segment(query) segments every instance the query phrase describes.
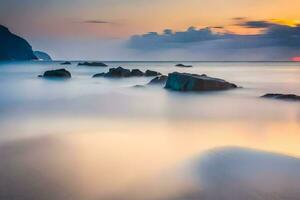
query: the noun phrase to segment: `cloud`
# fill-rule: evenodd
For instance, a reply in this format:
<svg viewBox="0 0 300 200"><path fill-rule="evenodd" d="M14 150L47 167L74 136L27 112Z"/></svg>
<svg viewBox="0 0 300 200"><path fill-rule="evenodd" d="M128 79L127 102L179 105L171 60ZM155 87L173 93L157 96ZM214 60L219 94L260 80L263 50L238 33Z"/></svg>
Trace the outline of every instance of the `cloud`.
<svg viewBox="0 0 300 200"><path fill-rule="evenodd" d="M222 34L213 32L211 28L196 29L195 27L190 27L185 31L179 32L175 32L169 29L164 30L162 35L156 32L150 32L146 34L142 35L138 35L131 37L129 43L129 47L134 48L150 49L165 48L179 48L183 47L187 44L192 43L206 41L229 38L233 36L230 34Z"/></svg>
<svg viewBox="0 0 300 200"><path fill-rule="evenodd" d="M142 35L132 36L128 42L128 47L137 51L150 53L156 50L165 51L180 51L182 55L187 55L193 59L202 59L237 60L241 59L252 60L289 60L300 53L300 25L293 27L286 25L277 24L272 22L264 21L244 21L244 18L239 18L241 22L238 26L249 28L265 28L261 33L253 35L241 35L228 32L223 33L215 32L212 27L197 29L193 27L188 28L186 31L176 32L167 28L163 33L152 32Z"/></svg>
<svg viewBox="0 0 300 200"><path fill-rule="evenodd" d="M231 19L237 21L242 20L246 20L248 18L244 17L236 17L234 18Z"/></svg>
<svg viewBox="0 0 300 200"><path fill-rule="evenodd" d="M85 20L87 21L82 21L82 23L93 24L112 24L112 22L100 20Z"/></svg>
<svg viewBox="0 0 300 200"><path fill-rule="evenodd" d="M222 29L226 27L222 26L213 26L215 27L210 27L213 28L218 29Z"/></svg>
<svg viewBox="0 0 300 200"><path fill-rule="evenodd" d="M249 28L267 28L273 26L277 25L276 24L266 21L260 20L262 21L245 21L237 24L237 25Z"/></svg>

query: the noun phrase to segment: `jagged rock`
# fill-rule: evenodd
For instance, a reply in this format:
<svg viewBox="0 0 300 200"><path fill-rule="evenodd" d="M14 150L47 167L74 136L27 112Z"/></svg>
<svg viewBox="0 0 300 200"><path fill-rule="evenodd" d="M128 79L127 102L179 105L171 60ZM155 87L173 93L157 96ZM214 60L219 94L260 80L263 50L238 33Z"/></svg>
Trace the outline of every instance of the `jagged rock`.
<svg viewBox="0 0 300 200"><path fill-rule="evenodd" d="M131 76L144 76L144 73L138 69L133 69L131 72Z"/></svg>
<svg viewBox="0 0 300 200"><path fill-rule="evenodd" d="M263 94L262 98L267 98L274 99L283 100L296 101L300 101L300 96L293 94L275 94L269 93L264 95Z"/></svg>
<svg viewBox="0 0 300 200"><path fill-rule="evenodd" d="M131 74L130 70L122 68L123 67L119 67L115 68L110 68L108 73L107 73L103 76L108 77L130 77L131 75Z"/></svg>
<svg viewBox="0 0 300 200"><path fill-rule="evenodd" d="M199 75L195 74L183 73L173 72L168 75L168 77L165 88L168 89L178 91L207 91L224 90L228 89L237 88L237 86L222 79L215 78L206 76L207 75Z"/></svg>
<svg viewBox="0 0 300 200"><path fill-rule="evenodd" d="M51 70L44 72L44 74L43 75L39 75L39 77L52 78L71 78L71 73L65 69L58 69L56 70Z"/></svg>
<svg viewBox="0 0 300 200"><path fill-rule="evenodd" d="M162 75L160 76L158 76L151 80L148 84L152 85L153 84L165 84L167 80L168 76Z"/></svg>
<svg viewBox="0 0 300 200"><path fill-rule="evenodd" d="M30 45L26 40L12 33L5 27L1 25L0 26L0 60L33 60L38 58L35 56L31 46Z"/></svg>
<svg viewBox="0 0 300 200"><path fill-rule="evenodd" d="M82 62L77 64L79 65L77 66L86 66L101 67L106 67L108 66L104 63L100 62Z"/></svg>
<svg viewBox="0 0 300 200"><path fill-rule="evenodd" d="M161 75L161 73L154 71L150 70L146 70L145 75L145 76L149 77L152 76L156 76Z"/></svg>
<svg viewBox="0 0 300 200"><path fill-rule="evenodd" d="M34 51L34 55L40 60L45 61L52 61L52 58L47 53L40 51Z"/></svg>
<svg viewBox="0 0 300 200"><path fill-rule="evenodd" d="M103 77L107 74L105 73L99 73L92 76L94 78L100 77Z"/></svg>
<svg viewBox="0 0 300 200"><path fill-rule="evenodd" d="M66 61L59 64L63 65L71 65L72 63L68 61Z"/></svg>
<svg viewBox="0 0 300 200"><path fill-rule="evenodd" d="M188 68L193 66L191 65L186 65L182 64L178 64L174 66L179 67L183 67Z"/></svg>
<svg viewBox="0 0 300 200"><path fill-rule="evenodd" d="M131 77L138 77L145 76L149 77L151 76L155 76L162 75L158 72L156 72L154 71L148 70L144 73L138 69L134 69L130 71L129 69L121 68L123 67L119 67L117 68L111 68L110 67L109 72L105 73L101 73L93 75L94 79L96 77Z"/></svg>

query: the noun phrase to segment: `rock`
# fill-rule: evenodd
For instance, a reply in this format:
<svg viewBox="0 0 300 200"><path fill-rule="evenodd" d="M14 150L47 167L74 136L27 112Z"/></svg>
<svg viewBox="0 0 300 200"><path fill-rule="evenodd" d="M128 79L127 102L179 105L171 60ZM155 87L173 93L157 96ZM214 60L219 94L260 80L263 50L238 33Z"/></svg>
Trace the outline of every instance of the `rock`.
<svg viewBox="0 0 300 200"><path fill-rule="evenodd" d="M151 76L155 76L162 75L159 73L154 71L148 70L144 73L138 69L134 69L130 71L129 69L121 68L123 67L120 67L116 68L110 68L109 71L110 72L104 73L95 74L93 77L120 77L118 78L125 77L136 77L147 76L147 77Z"/></svg>
<svg viewBox="0 0 300 200"><path fill-rule="evenodd" d="M60 63L62 65L71 65L71 62L67 61Z"/></svg>
<svg viewBox="0 0 300 200"><path fill-rule="evenodd" d="M103 76L108 77L130 77L131 75L131 73L129 69L125 69L121 67L117 67L119 68L110 68L108 73L107 73Z"/></svg>
<svg viewBox="0 0 300 200"><path fill-rule="evenodd" d="M281 100L298 101L300 101L300 96L293 94L275 94L269 93L262 96L262 98L278 99Z"/></svg>
<svg viewBox="0 0 300 200"><path fill-rule="evenodd" d="M104 63L100 62L82 62L77 64L79 65L77 66L86 66L101 67L106 67L108 66Z"/></svg>
<svg viewBox="0 0 300 200"><path fill-rule="evenodd" d="M52 59L47 53L40 51L34 51L34 55L40 60L45 61L52 61Z"/></svg>
<svg viewBox="0 0 300 200"><path fill-rule="evenodd" d="M144 76L144 73L138 69L133 69L131 72L131 76Z"/></svg>
<svg viewBox="0 0 300 200"><path fill-rule="evenodd" d="M146 70L145 75L145 76L149 77L152 76L156 76L161 75L161 73L154 71L150 70Z"/></svg>
<svg viewBox="0 0 300 200"><path fill-rule="evenodd" d="M58 69L56 70L50 70L45 72L42 76L42 77L49 78L71 78L71 73L65 69ZM39 77L41 77L40 75Z"/></svg>
<svg viewBox="0 0 300 200"><path fill-rule="evenodd" d="M162 75L160 76L158 76L153 79L148 83L149 85L156 84L165 84L168 78L168 76Z"/></svg>
<svg viewBox="0 0 300 200"><path fill-rule="evenodd" d="M94 78L100 77L103 77L107 74L105 73L99 73L92 76Z"/></svg>
<svg viewBox="0 0 300 200"><path fill-rule="evenodd" d="M143 85L135 85L132 87L137 88L145 88L145 86Z"/></svg>
<svg viewBox="0 0 300 200"><path fill-rule="evenodd" d="M193 175L196 180L201 180L201 184L197 185L202 190L199 192L195 192L190 199L221 200L276 200L299 199L300 170L300 158L292 156L264 151L252 149L233 147L220 147L204 152L193 162L191 164L193 170ZM180 197L176 199L188 199ZM284 130L282 130L281 134L284 134ZM284 139L280 142L284 143Z"/></svg>
<svg viewBox="0 0 300 200"><path fill-rule="evenodd" d="M5 27L1 25L0 26L0 60L33 60L38 58L35 56L31 46L30 45L26 40L12 33Z"/></svg>
<svg viewBox="0 0 300 200"><path fill-rule="evenodd" d="M168 75L168 78L165 87L167 89L178 91L209 91L224 90L228 89L237 88L237 86L224 80L216 78L209 77L205 75L199 75L195 74L183 73L173 72Z"/></svg>
<svg viewBox="0 0 300 200"><path fill-rule="evenodd" d="M188 68L193 66L191 65L186 65L182 64L178 64L174 66L179 67L183 67Z"/></svg>

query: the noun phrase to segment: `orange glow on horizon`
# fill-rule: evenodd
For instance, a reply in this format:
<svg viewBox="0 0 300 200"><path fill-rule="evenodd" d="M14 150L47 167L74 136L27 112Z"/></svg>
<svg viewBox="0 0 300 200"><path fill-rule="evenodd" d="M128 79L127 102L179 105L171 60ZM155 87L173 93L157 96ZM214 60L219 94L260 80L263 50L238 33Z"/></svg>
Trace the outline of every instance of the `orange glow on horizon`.
<svg viewBox="0 0 300 200"><path fill-rule="evenodd" d="M295 62L300 62L300 56L295 56L297 57L293 57L291 60Z"/></svg>
<svg viewBox="0 0 300 200"><path fill-rule="evenodd" d="M271 22L281 25L285 25L291 27L296 27L300 25L300 20L288 19L272 19Z"/></svg>

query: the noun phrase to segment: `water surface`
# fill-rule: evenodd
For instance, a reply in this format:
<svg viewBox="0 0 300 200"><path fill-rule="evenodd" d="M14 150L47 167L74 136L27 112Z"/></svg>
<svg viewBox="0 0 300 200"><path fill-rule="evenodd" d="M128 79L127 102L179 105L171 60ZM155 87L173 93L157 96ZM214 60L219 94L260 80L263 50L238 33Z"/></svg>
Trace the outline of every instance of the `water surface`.
<svg viewBox="0 0 300 200"><path fill-rule="evenodd" d="M291 156L296 159L300 157L300 104L295 102L279 101L258 98L265 93L291 93L300 94L300 65L296 63L230 63L192 62L193 68L176 68L174 62L106 62L111 67L123 66L131 69L138 68L142 70L151 69L165 74L176 71L204 74L225 79L244 88L220 92L190 93L181 93L168 91L158 86L138 88L132 86L146 84L152 78L128 78L120 79L90 78L93 74L107 71L107 68L79 66L74 62L69 66L62 66L57 62L11 62L0 64L0 160L0 192L2 199L130 199L182 199L195 197L205 199L210 198L197 194L207 180L194 175L190 167L194 161L200 159L213 149L232 147L248 148ZM72 79L59 81L36 78L47 69L56 69L66 67L72 74ZM271 196L265 188L268 199L280 199L286 191L275 191ZM281 184L291 185L290 179L283 172ZM216 174L222 167L204 174ZM258 193L253 199L260 199L264 194ZM290 199L297 199L294 193L290 192ZM239 167L239 156L234 163ZM254 179L256 184L260 184L259 179ZM293 168L293 174L300 173ZM234 184L234 178L227 182ZM221 197L212 195L211 199Z"/></svg>

